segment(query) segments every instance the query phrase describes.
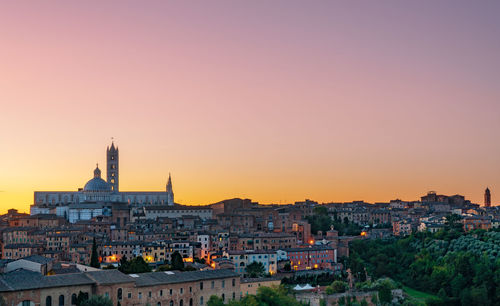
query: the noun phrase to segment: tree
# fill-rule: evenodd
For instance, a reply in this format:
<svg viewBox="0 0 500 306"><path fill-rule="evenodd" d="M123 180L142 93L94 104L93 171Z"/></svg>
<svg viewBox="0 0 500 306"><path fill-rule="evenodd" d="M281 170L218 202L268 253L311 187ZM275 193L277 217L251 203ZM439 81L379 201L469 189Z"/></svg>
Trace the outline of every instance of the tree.
<svg viewBox="0 0 500 306"><path fill-rule="evenodd" d="M287 271L291 271L291 265L288 261L284 266L284 270Z"/></svg>
<svg viewBox="0 0 500 306"><path fill-rule="evenodd" d="M96 268L100 268L100 265L98 255L97 246L95 237L94 236L93 240L91 257L90 266Z"/></svg>
<svg viewBox="0 0 500 306"><path fill-rule="evenodd" d="M81 291L79 291L76 301L76 305L84 305L82 304L86 301L90 299L89 298L88 293L85 293Z"/></svg>
<svg viewBox="0 0 500 306"><path fill-rule="evenodd" d="M338 280L336 280L331 284L331 288L332 288L334 293L341 293L346 291L348 287L348 285L346 282Z"/></svg>
<svg viewBox="0 0 500 306"><path fill-rule="evenodd" d="M391 288L387 283L383 283L380 287L378 293L380 302L383 304L390 304L392 301L392 293Z"/></svg>
<svg viewBox="0 0 500 306"><path fill-rule="evenodd" d="M127 262L127 260L125 256L123 256L120 261L118 269L120 271L127 274L151 272L151 268L144 260L141 256L136 257Z"/></svg>
<svg viewBox="0 0 500 306"><path fill-rule="evenodd" d="M107 297L95 295L92 295L88 300L84 301L79 305L81 306L113 306L112 300Z"/></svg>
<svg viewBox="0 0 500 306"><path fill-rule="evenodd" d="M260 262L251 262L245 269L245 270L249 277L253 278L262 276L265 272L265 268L263 264Z"/></svg>
<svg viewBox="0 0 500 306"><path fill-rule="evenodd" d="M174 270L181 270L181 272L184 268L184 263L181 254L177 251L176 251L172 253L171 260L171 264Z"/></svg>
<svg viewBox="0 0 500 306"><path fill-rule="evenodd" d="M219 297L215 295L211 295L207 303L207 306L222 306L224 305L224 301Z"/></svg>
<svg viewBox="0 0 500 306"><path fill-rule="evenodd" d="M315 206L313 209L313 214L318 215L328 215L328 211L327 207L323 206Z"/></svg>

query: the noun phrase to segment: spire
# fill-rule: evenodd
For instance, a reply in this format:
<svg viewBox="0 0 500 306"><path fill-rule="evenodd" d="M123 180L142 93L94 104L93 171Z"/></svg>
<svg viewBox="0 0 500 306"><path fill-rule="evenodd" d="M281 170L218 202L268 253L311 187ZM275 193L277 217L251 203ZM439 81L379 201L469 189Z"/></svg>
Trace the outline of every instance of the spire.
<svg viewBox="0 0 500 306"><path fill-rule="evenodd" d="M174 196L172 184L171 177L170 173L169 172L169 177L166 188L167 196L167 204L170 205L174 205Z"/></svg>
<svg viewBox="0 0 500 306"><path fill-rule="evenodd" d="M172 191L172 186L171 175L169 172L169 176L166 188L167 190L167 192L171 193Z"/></svg>

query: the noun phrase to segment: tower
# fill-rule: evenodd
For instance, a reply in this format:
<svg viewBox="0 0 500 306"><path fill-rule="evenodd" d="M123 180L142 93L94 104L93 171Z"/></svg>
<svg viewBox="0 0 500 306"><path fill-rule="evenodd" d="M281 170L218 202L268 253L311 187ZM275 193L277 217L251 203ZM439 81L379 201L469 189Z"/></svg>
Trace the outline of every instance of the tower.
<svg viewBox="0 0 500 306"><path fill-rule="evenodd" d="M489 188L486 188L484 195L484 206L487 207L491 207L491 194Z"/></svg>
<svg viewBox="0 0 500 306"><path fill-rule="evenodd" d="M112 192L118 192L119 190L119 154L118 147L115 148L113 141L111 147L107 147L107 181L108 183L111 187Z"/></svg>
<svg viewBox="0 0 500 306"><path fill-rule="evenodd" d="M173 204L174 206L174 195L172 185L171 176L169 172L169 177L168 182L166 186L167 198L167 204L172 206Z"/></svg>

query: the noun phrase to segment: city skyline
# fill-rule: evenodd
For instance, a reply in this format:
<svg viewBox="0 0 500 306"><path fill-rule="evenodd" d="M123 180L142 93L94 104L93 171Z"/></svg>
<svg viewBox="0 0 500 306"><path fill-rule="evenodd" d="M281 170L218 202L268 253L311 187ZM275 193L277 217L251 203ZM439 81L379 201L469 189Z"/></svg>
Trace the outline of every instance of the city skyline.
<svg viewBox="0 0 500 306"><path fill-rule="evenodd" d="M0 213L10 208L29 211L35 190L77 190L89 179L96 162L105 165L103 150L114 136L122 151L120 186L125 190L163 190L171 171L176 191L176 202L184 204L208 204L234 197L248 198L261 203L285 203L309 199L321 202L345 202L357 200L377 203L394 199L417 200L431 189L443 194L461 194L475 203L483 204L485 187L491 188L493 206L498 204L496 193L500 182L499 101L500 39L499 2L444 1L439 3L318 3L314 5L299 2L198 4L151 2L147 4L123 1L104 3L0 3L0 64L1 142L0 159Z"/></svg>

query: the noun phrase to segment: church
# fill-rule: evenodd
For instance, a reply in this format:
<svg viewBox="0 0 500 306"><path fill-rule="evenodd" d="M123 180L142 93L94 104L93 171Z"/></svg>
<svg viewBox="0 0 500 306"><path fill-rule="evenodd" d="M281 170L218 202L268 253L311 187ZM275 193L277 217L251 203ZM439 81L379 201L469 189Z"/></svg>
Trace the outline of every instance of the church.
<svg viewBox="0 0 500 306"><path fill-rule="evenodd" d="M53 214L66 217L71 222L83 219L89 219L95 216L107 214L107 207L112 203L127 203L136 206L158 205L163 206L174 206L174 198L171 177L169 176L165 191L152 191L148 192L138 191L119 191L119 149L113 143L106 149L106 181L101 176L101 171L97 165L93 173L93 177L81 188L76 191L34 191L34 201L30 211L31 215L44 214Z"/></svg>

